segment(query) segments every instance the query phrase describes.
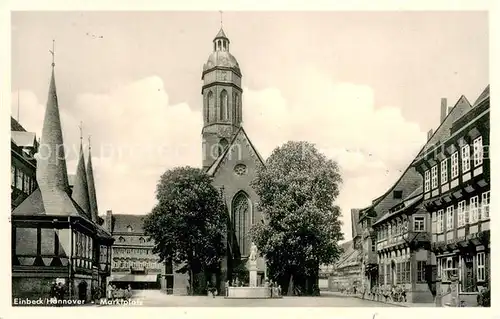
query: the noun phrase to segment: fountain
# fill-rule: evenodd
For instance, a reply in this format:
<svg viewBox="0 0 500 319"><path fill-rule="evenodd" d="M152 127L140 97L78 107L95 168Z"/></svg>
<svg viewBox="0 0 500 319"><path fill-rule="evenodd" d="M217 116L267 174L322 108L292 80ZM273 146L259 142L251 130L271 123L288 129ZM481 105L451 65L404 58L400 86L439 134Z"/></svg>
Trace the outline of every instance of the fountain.
<svg viewBox="0 0 500 319"><path fill-rule="evenodd" d="M248 262L249 274L249 285L242 287L227 287L226 298L231 299L263 299L272 298L271 287L267 286L267 281L265 285L259 287L257 283L258 279L257 254L257 249L256 245L252 242L251 250Z"/></svg>

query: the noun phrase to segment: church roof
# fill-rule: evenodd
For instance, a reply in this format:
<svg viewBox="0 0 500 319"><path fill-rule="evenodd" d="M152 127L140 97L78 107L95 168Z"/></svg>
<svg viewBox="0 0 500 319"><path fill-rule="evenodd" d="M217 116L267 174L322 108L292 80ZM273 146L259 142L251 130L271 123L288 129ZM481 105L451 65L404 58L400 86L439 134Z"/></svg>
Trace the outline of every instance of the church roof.
<svg viewBox="0 0 500 319"><path fill-rule="evenodd" d="M229 152L232 148L233 144L234 145L237 138L241 133L245 137L243 138L247 140L251 149L255 154L258 159L262 165L265 165L265 162L254 146L243 128L244 127L240 127L236 133L234 135L231 141L224 151L214 162L207 170L207 174L210 176L214 176L223 161Z"/></svg>
<svg viewBox="0 0 500 319"><path fill-rule="evenodd" d="M222 27L217 34L214 39L223 38L228 39Z"/></svg>
<svg viewBox="0 0 500 319"><path fill-rule="evenodd" d="M215 67L221 67L232 68L236 70L237 72L241 74L241 71L238 63L236 59L230 52L226 51L213 51L210 55L207 61L203 67L203 71L206 71Z"/></svg>

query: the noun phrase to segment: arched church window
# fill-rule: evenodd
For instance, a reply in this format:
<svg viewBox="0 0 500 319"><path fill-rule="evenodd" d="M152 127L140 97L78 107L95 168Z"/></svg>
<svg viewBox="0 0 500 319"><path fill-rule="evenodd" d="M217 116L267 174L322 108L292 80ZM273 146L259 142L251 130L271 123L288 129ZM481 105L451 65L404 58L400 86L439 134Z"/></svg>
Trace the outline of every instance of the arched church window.
<svg viewBox="0 0 500 319"><path fill-rule="evenodd" d="M218 48L220 51L221 47L221 40L219 40L218 43Z"/></svg>
<svg viewBox="0 0 500 319"><path fill-rule="evenodd" d="M223 51L226 51L226 41L221 42L223 43Z"/></svg>
<svg viewBox="0 0 500 319"><path fill-rule="evenodd" d="M207 93L207 105L206 116L207 122L210 122L212 120L213 116L211 115L214 111L214 97L212 91L209 91L208 95Z"/></svg>
<svg viewBox="0 0 500 319"><path fill-rule="evenodd" d="M241 256L248 256L248 241L247 236L249 228L249 217L251 213L251 206L250 201L246 193L241 191L235 195L232 205L232 224L235 235L240 252Z"/></svg>
<svg viewBox="0 0 500 319"><path fill-rule="evenodd" d="M220 114L219 116L220 120L227 120L228 118L228 96L226 90L223 90L220 95Z"/></svg>
<svg viewBox="0 0 500 319"><path fill-rule="evenodd" d="M235 99L235 108L234 106L236 113L236 122L241 122L241 114L240 103L240 99L238 94L236 94Z"/></svg>
<svg viewBox="0 0 500 319"><path fill-rule="evenodd" d="M207 95L206 107L205 112L205 119L207 123L210 122L210 113L212 109L213 103L213 95L212 91L209 91Z"/></svg>

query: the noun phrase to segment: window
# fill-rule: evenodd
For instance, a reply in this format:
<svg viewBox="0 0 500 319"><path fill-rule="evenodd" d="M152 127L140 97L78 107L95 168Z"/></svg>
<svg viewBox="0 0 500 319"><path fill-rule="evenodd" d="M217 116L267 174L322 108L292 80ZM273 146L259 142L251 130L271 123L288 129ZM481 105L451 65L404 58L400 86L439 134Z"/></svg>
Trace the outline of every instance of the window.
<svg viewBox="0 0 500 319"><path fill-rule="evenodd" d="M18 169L16 169L16 188L22 190L23 184L23 175L24 175L22 171Z"/></svg>
<svg viewBox="0 0 500 319"><path fill-rule="evenodd" d="M445 258L441 258L441 280L444 281L449 281L451 278L451 276L456 276L457 274L457 258L455 257L449 257Z"/></svg>
<svg viewBox="0 0 500 319"><path fill-rule="evenodd" d="M439 210L437 213L437 233L442 233L444 231L443 226L443 210Z"/></svg>
<svg viewBox="0 0 500 319"><path fill-rule="evenodd" d="M486 220L484 219L489 219L489 215L490 197L490 191L488 191L482 194L481 211L481 219Z"/></svg>
<svg viewBox="0 0 500 319"><path fill-rule="evenodd" d="M125 241L126 240L122 237L119 237L119 241L120 243L124 243Z"/></svg>
<svg viewBox="0 0 500 319"><path fill-rule="evenodd" d="M14 166L11 166L11 186L15 187L16 181L16 170Z"/></svg>
<svg viewBox="0 0 500 319"><path fill-rule="evenodd" d="M436 224L437 226L437 221L436 212L432 212L432 234L437 233Z"/></svg>
<svg viewBox="0 0 500 319"><path fill-rule="evenodd" d="M441 184L443 184L447 183L448 179L447 163L447 159L444 159L441 163Z"/></svg>
<svg viewBox="0 0 500 319"><path fill-rule="evenodd" d="M411 274L410 276L411 270L411 266L410 261L407 261L403 264L406 264L405 278L405 282L408 283L412 282L411 281Z"/></svg>
<svg viewBox="0 0 500 319"><path fill-rule="evenodd" d="M23 192L29 194L30 190L30 186L31 180L29 176L25 174L24 176L23 183Z"/></svg>
<svg viewBox="0 0 500 319"><path fill-rule="evenodd" d="M462 201L458 203L457 211L458 223L457 227L463 227L466 223L465 212L465 208L466 206L465 201Z"/></svg>
<svg viewBox="0 0 500 319"><path fill-rule="evenodd" d="M417 282L421 283L425 283L426 281L425 275L426 261L417 261Z"/></svg>
<svg viewBox="0 0 500 319"><path fill-rule="evenodd" d="M446 213L447 219L446 226L447 230L452 230L454 227L454 208L453 206L449 206L448 208L447 206Z"/></svg>
<svg viewBox="0 0 500 319"><path fill-rule="evenodd" d="M402 277L402 267L404 264L399 262L397 263L396 264L396 283L402 283L402 278L403 280L404 272Z"/></svg>
<svg viewBox="0 0 500 319"><path fill-rule="evenodd" d="M437 165L436 165L431 168L431 184L432 189L433 189L437 188L438 184L438 169Z"/></svg>
<svg viewBox="0 0 500 319"><path fill-rule="evenodd" d="M402 199L403 195L402 197L403 192L399 190L398 191L394 191L393 194L394 199Z"/></svg>
<svg viewBox="0 0 500 319"><path fill-rule="evenodd" d="M461 150L462 154L462 173L468 172L470 169L470 147L467 143L467 145L464 145Z"/></svg>
<svg viewBox="0 0 500 319"><path fill-rule="evenodd" d="M474 159L474 165L477 166L481 165L483 162L483 145L482 138L481 136L477 138L476 138L473 143Z"/></svg>
<svg viewBox="0 0 500 319"><path fill-rule="evenodd" d="M145 241L143 237L140 237L139 240L140 243L144 243ZM142 253L142 252L141 251L141 253Z"/></svg>
<svg viewBox="0 0 500 319"><path fill-rule="evenodd" d="M478 253L476 258L477 272L477 280L480 281L485 281L485 253L483 252L479 252L481 253Z"/></svg>
<svg viewBox="0 0 500 319"><path fill-rule="evenodd" d="M371 251L374 252L376 251L376 239L377 238L373 237L371 239Z"/></svg>
<svg viewBox="0 0 500 319"><path fill-rule="evenodd" d="M129 224L127 227L127 231L130 232L134 231L133 230L131 226Z"/></svg>
<svg viewBox="0 0 500 319"><path fill-rule="evenodd" d="M475 196L470 199L470 222L473 223L477 222L479 219L479 200L478 196Z"/></svg>
<svg viewBox="0 0 500 319"><path fill-rule="evenodd" d="M415 216L414 219L414 231L417 232L421 232L425 231L425 217L421 216Z"/></svg>
<svg viewBox="0 0 500 319"><path fill-rule="evenodd" d="M452 179L458 177L459 173L459 157L458 152L456 152L452 154L451 161L451 177Z"/></svg>
<svg viewBox="0 0 500 319"><path fill-rule="evenodd" d="M425 172L425 178L424 191L427 192L430 190L430 171L428 170L426 171Z"/></svg>

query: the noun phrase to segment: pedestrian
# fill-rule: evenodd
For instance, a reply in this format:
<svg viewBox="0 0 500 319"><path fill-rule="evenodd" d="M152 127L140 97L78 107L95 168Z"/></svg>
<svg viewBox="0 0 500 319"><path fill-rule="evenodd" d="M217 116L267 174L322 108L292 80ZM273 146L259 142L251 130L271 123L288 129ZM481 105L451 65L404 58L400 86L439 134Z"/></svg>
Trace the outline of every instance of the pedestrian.
<svg viewBox="0 0 500 319"><path fill-rule="evenodd" d="M229 286L229 281L226 281L225 286L225 296L228 297L228 293L229 289L228 290Z"/></svg>

